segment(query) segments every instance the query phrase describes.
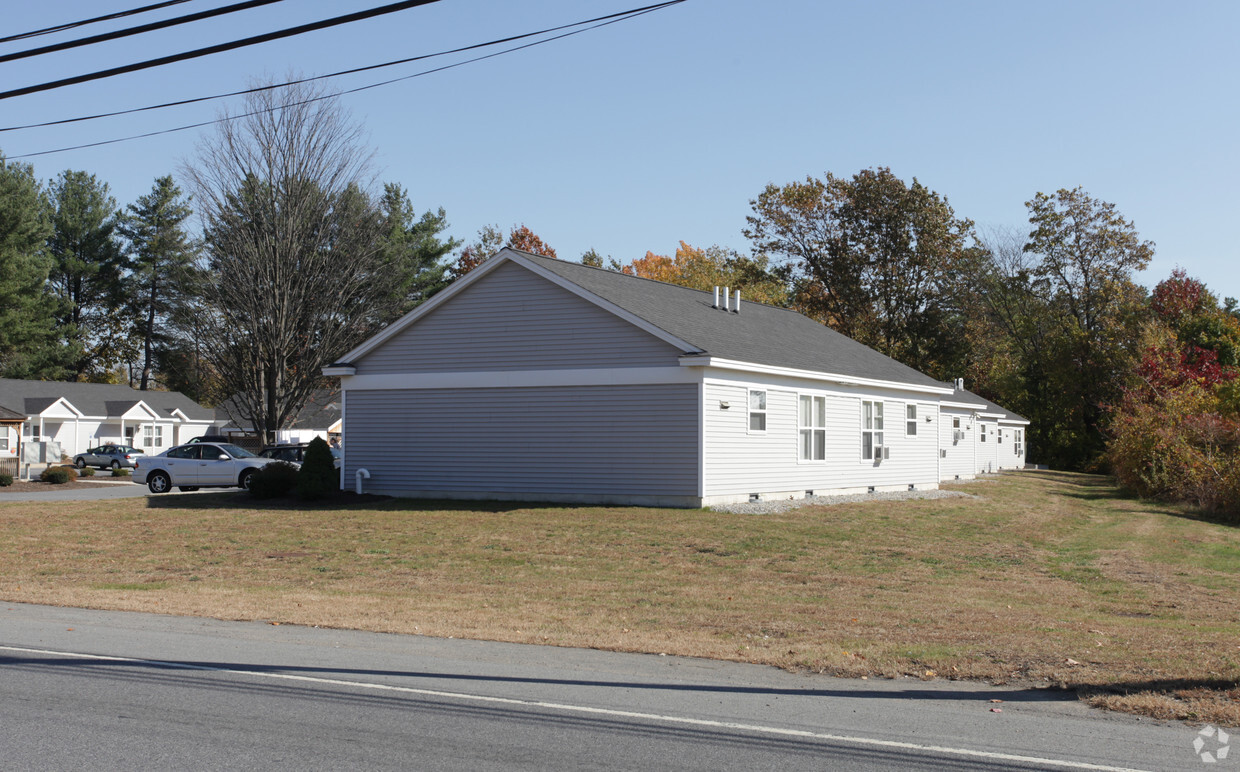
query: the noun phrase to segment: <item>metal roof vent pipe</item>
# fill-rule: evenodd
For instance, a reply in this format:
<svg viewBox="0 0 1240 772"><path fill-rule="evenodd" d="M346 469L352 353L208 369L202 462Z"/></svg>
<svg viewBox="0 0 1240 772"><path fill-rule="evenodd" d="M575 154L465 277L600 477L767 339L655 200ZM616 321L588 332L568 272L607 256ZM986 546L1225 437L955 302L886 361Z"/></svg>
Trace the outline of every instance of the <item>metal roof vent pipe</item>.
<svg viewBox="0 0 1240 772"><path fill-rule="evenodd" d="M739 289L735 291L733 312L739 313L740 300L741 294Z"/></svg>
<svg viewBox="0 0 1240 772"><path fill-rule="evenodd" d="M717 284L714 288L714 298L713 303L711 307L717 309L719 306L719 298L720 288Z"/></svg>
<svg viewBox="0 0 1240 772"><path fill-rule="evenodd" d="M729 300L730 288L725 286L723 294L723 310L728 311L729 309Z"/></svg>

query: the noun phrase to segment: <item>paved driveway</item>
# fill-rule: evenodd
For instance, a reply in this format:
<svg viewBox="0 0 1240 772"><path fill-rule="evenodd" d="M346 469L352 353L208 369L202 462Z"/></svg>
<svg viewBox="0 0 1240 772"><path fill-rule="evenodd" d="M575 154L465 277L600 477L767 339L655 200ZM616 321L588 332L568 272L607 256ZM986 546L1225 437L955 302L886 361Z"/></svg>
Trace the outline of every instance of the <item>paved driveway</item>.
<svg viewBox="0 0 1240 772"><path fill-rule="evenodd" d="M146 485L140 485L128 480L119 480L115 482L107 481L100 485L87 488L65 489L53 489L48 491L7 493L0 489L0 503L11 501L69 501L114 499L143 497L151 495ZM236 488L206 488L192 493L236 491ZM159 496L169 496L182 495L182 492L174 490Z"/></svg>

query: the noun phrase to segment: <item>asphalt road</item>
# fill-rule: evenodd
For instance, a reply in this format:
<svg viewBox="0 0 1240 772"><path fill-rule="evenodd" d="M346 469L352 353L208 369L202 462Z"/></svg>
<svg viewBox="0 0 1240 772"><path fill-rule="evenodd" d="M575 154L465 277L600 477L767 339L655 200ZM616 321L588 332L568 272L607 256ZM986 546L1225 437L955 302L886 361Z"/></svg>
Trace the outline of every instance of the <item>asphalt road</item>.
<svg viewBox="0 0 1240 772"><path fill-rule="evenodd" d="M1193 769L1203 765L1193 750L1196 728L1091 711L1066 694L913 679L865 681L792 674L764 667L680 658L331 630L0 603L0 767L6 770L119 769L250 769L275 765L311 769L860 769Z"/></svg>

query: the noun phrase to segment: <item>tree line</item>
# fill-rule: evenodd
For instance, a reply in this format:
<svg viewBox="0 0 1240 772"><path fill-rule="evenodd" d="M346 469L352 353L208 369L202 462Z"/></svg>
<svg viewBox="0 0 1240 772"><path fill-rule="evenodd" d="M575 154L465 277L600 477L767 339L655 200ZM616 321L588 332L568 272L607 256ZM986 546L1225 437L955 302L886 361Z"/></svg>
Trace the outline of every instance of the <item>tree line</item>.
<svg viewBox="0 0 1240 772"><path fill-rule="evenodd" d="M444 209L417 211L401 184L376 184L360 129L334 99L306 84L253 92L239 114L221 123L179 175L188 193L169 175L156 179L149 193L120 209L105 183L86 172L67 170L45 184L35 179L31 167L0 158L0 376L18 378L109 381L179 390L208 405L227 399L238 419L272 433L287 423L323 383L321 368L473 269L504 245L555 257L556 251L525 225L484 227L468 245L448 235ZM755 197L743 231L749 251L681 244L672 255L648 254L625 263L591 249L580 257L588 265L707 290L718 284L738 288L752 301L792 308L942 381L964 376L971 389L1028 417L1029 460L1067 469L1111 469L1144 494L1205 500L1203 476L1240 476L1235 453L1240 325L1234 299L1219 301L1196 281L1179 273L1148 294L1134 279L1155 250L1114 207L1079 188L1036 194L1027 203L1027 228L981 231L917 178L908 183L882 167L768 186ZM1191 436L1148 440L1159 415L1212 415ZM1198 477L1168 471L1168 464L1215 470ZM1165 450L1188 443L1210 460Z"/></svg>

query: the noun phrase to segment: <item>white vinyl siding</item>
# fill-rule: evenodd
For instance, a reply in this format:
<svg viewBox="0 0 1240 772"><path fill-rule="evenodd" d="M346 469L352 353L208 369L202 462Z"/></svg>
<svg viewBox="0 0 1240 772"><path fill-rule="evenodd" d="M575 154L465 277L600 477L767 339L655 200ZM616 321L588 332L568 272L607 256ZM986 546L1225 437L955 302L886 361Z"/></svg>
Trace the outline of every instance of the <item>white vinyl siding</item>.
<svg viewBox="0 0 1240 772"><path fill-rule="evenodd" d="M906 439L900 431L885 438L891 447L891 459L880 464L858 463L861 426L861 390L849 386L831 390L800 385L767 388L767 431L763 434L749 434L746 412L723 408L721 404L744 405L751 384L724 380L707 380L704 389L704 496L709 497L774 493L801 495L807 490L864 492L870 487L905 490L910 483L919 487L937 486L937 440L933 432L922 432L916 437ZM809 462L802 460L805 443L801 418L802 395L822 396L823 422L823 460ZM928 404L919 404L919 412L930 409Z"/></svg>
<svg viewBox="0 0 1240 772"><path fill-rule="evenodd" d="M949 482L956 479L974 479L976 472L976 430L968 412L963 409L953 408L942 408L940 415L940 432L939 436L940 454L939 468L941 480Z"/></svg>

